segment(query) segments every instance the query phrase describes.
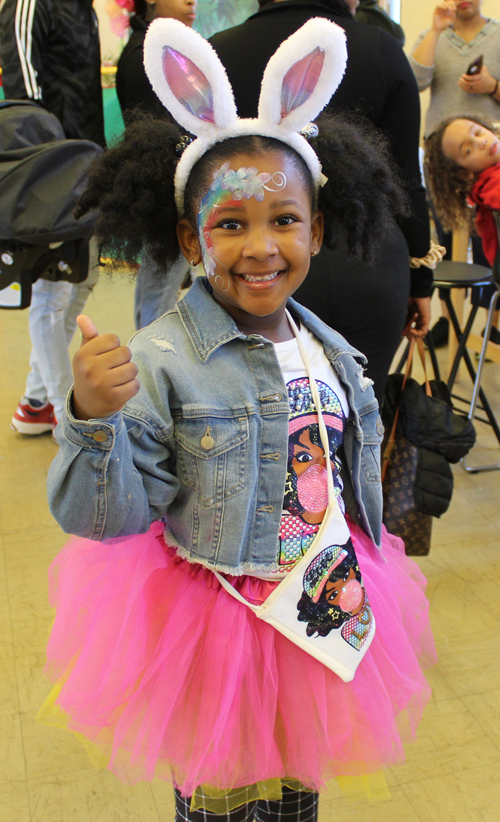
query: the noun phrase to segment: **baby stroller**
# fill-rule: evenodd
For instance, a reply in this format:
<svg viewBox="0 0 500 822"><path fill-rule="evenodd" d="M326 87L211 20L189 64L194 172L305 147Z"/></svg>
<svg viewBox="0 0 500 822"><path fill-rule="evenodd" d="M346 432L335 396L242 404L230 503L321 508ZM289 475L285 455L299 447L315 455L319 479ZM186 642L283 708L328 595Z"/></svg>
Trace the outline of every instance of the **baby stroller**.
<svg viewBox="0 0 500 822"><path fill-rule="evenodd" d="M103 150L91 141L66 139L61 125L57 118L35 102L21 100L0 100L0 201L2 205L0 213L0 308L21 309L30 306L32 283L41 277L52 281L65 280L75 283L81 282L88 276L88 241L91 234L94 220L91 214L77 221L72 214L76 200L84 185L84 173L88 165Z"/></svg>

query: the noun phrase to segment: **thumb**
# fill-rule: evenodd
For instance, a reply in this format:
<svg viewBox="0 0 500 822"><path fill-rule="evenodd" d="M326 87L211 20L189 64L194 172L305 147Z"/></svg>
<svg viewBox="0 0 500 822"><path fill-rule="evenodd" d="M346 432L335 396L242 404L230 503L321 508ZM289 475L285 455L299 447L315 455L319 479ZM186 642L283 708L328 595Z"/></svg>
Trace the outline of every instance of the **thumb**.
<svg viewBox="0 0 500 822"><path fill-rule="evenodd" d="M76 320L79 328L82 334L82 339L81 346L85 345L88 342L98 336L99 332L93 322L85 315L79 315Z"/></svg>

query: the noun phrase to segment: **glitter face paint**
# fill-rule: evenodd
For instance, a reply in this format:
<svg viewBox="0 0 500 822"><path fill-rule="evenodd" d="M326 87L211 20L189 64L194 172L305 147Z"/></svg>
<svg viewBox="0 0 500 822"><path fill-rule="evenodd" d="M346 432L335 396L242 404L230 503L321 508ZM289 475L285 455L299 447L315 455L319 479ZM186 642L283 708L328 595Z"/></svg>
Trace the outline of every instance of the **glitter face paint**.
<svg viewBox="0 0 500 822"><path fill-rule="evenodd" d="M240 201L253 197L260 202L264 199L265 191L276 192L281 190L285 187L287 182L285 173L277 172L271 174L266 172L258 173L258 169L251 167L242 167L236 170L230 169L230 162L225 162L218 171L213 172L213 181L207 193L200 203L198 218L198 232L202 253L204 269L208 278L214 277L217 285L222 291L227 291L229 287L229 276L227 267L219 258L215 257L211 235L211 231L218 221L220 208L229 206L237 208ZM225 270L225 278L220 270L216 272L217 264ZM274 187L266 185L271 182Z"/></svg>

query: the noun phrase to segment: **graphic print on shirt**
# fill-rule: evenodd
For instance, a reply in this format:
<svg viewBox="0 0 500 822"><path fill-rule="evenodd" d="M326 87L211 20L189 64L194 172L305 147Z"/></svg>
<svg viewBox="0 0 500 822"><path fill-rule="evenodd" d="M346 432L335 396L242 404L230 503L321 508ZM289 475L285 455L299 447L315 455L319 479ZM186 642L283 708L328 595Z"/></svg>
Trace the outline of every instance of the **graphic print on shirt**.
<svg viewBox="0 0 500 822"><path fill-rule="evenodd" d="M288 460L283 513L280 526L278 560L280 570L289 571L307 551L320 527L328 503L327 472L319 430L318 419L311 392L308 377L289 381L287 385L290 406ZM333 389L324 382L317 381L322 411L330 445L330 457L334 482L335 495L343 511L343 501L341 495L343 486L340 476L341 464L336 452L343 442L343 432L346 419L339 398Z"/></svg>
<svg viewBox="0 0 500 822"><path fill-rule="evenodd" d="M356 650L360 651L370 633L373 617L367 594L364 588L360 571L351 538L343 546L333 545L328 547L316 555L305 571L303 581L303 594L297 606L299 612L297 620L307 623L306 631L307 635L325 637L334 629L340 629L342 638Z"/></svg>

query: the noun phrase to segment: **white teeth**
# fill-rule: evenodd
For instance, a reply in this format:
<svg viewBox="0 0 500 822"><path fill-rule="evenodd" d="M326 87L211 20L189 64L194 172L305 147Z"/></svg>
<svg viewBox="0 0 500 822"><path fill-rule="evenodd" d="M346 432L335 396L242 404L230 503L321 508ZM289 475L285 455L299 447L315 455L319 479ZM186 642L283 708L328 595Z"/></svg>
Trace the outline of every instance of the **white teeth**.
<svg viewBox="0 0 500 822"><path fill-rule="evenodd" d="M246 281L252 283L262 282L266 281L270 281L274 279L278 276L280 272L278 271L268 275L260 276L253 276L245 274L239 275Z"/></svg>

